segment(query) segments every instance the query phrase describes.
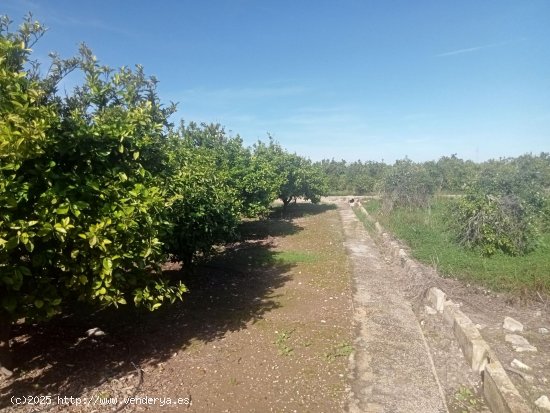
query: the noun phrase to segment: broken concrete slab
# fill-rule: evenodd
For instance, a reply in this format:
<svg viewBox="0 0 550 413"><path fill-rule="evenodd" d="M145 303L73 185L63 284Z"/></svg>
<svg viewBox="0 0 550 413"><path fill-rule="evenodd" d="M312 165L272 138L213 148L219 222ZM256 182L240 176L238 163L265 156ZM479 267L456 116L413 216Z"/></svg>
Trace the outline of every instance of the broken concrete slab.
<svg viewBox="0 0 550 413"><path fill-rule="evenodd" d="M522 323L508 316L504 318L503 327L505 329L512 332L522 332L524 327Z"/></svg>
<svg viewBox="0 0 550 413"><path fill-rule="evenodd" d="M528 371L532 370L532 368L520 361L516 359L513 359L511 363L511 366L518 369Z"/></svg>
<svg viewBox="0 0 550 413"><path fill-rule="evenodd" d="M507 334L505 337L505 341L511 343L515 351L520 352L537 352L537 347L533 346L523 337L519 335L515 334Z"/></svg>
<svg viewBox="0 0 550 413"><path fill-rule="evenodd" d="M485 367L489 353L489 348L486 342L484 341L479 332L471 320L461 311L457 309L454 313L454 323L453 328L454 334L465 357L472 369L477 372L481 372Z"/></svg>
<svg viewBox="0 0 550 413"><path fill-rule="evenodd" d="M483 391L484 397L488 404L492 412L507 413L528 413L533 411L521 396L507 375L501 364L496 360L492 360L486 366L483 375Z"/></svg>
<svg viewBox="0 0 550 413"><path fill-rule="evenodd" d="M444 304L446 299L446 294L441 290L435 287L433 287L428 290L427 297L428 300L431 304L438 312L442 313L444 308Z"/></svg>
<svg viewBox="0 0 550 413"><path fill-rule="evenodd" d="M549 396L544 395L540 397L535 401L535 405L540 408L546 410L550 411L550 401L548 397Z"/></svg>

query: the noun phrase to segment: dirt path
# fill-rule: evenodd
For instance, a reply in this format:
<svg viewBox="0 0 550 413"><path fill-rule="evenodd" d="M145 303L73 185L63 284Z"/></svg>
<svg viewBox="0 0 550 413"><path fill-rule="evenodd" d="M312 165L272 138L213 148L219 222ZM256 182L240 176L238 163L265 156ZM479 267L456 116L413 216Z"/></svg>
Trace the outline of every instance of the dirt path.
<svg viewBox="0 0 550 413"><path fill-rule="evenodd" d="M344 203L339 203L339 209L346 237L345 245L351 257L354 281L354 321L356 326L355 353L351 372L352 380L350 400L347 408L350 413L361 412L421 412L426 413L447 411L442 390L438 381L428 347L410 303L404 297L403 288L406 284L402 272L385 260L371 238L350 207Z"/></svg>

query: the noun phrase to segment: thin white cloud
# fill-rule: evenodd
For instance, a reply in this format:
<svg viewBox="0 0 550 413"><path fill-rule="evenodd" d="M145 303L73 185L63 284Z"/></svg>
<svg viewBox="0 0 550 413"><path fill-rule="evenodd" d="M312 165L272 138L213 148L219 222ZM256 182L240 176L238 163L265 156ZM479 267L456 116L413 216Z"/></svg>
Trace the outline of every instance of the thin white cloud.
<svg viewBox="0 0 550 413"><path fill-rule="evenodd" d="M495 47L500 46L506 44L506 42L503 42L499 43L495 43L486 45L476 46L475 47L459 49L442 53L437 55L437 57L441 57L450 56L467 53L475 52L481 50Z"/></svg>

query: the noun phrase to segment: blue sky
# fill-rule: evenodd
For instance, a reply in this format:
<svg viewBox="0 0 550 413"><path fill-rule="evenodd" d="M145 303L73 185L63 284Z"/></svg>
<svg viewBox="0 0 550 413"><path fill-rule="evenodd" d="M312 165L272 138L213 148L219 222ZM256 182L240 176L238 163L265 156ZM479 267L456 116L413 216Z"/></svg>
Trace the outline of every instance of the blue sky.
<svg viewBox="0 0 550 413"><path fill-rule="evenodd" d="M418 162L456 153L463 158L477 161L531 152L550 151L550 0L486 1L375 1L357 0L326 1L246 0L208 1L122 1L0 0L0 14L8 14L16 23L28 11L51 29L35 48L36 56L45 61L48 51L56 51L66 58L76 53L80 41L88 44L103 64L115 67L142 64L147 73L160 79L159 92L162 102L179 101L177 119L220 123L250 144L271 134L288 149L317 161L323 158L395 161L406 156Z"/></svg>

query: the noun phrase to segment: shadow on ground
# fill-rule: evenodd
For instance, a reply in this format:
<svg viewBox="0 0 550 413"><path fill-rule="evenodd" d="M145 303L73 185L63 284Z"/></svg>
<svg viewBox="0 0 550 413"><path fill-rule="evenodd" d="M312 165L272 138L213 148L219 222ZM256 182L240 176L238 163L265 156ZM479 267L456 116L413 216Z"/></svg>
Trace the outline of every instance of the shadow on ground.
<svg viewBox="0 0 550 413"><path fill-rule="evenodd" d="M281 206L277 206L273 211L270 216L273 219L287 219L300 218L320 214L330 210L338 209L335 204L326 204L324 203L320 204L304 203L300 202L298 203L292 203L288 205L286 209Z"/></svg>
<svg viewBox="0 0 550 413"><path fill-rule="evenodd" d="M294 234L302 229L290 221L270 218L264 221L245 223L243 230L246 240L229 246L184 280L190 291L181 303L163 307L153 313L139 311L131 307L98 311L82 306L71 315L58 318L46 323L15 326L13 351L15 362L19 369L14 380L0 385L0 410L10 405L9 396L57 394L76 397L106 381L126 375L140 367L165 361L197 340L206 342L218 339L228 332L246 328L247 323L254 322L279 305L276 290L289 280L288 272L294 264L278 260L269 237ZM175 264L170 264L165 272L170 276L181 277L180 268ZM87 337L86 330L97 327L105 332L105 336ZM303 210L321 211L316 207Z"/></svg>

